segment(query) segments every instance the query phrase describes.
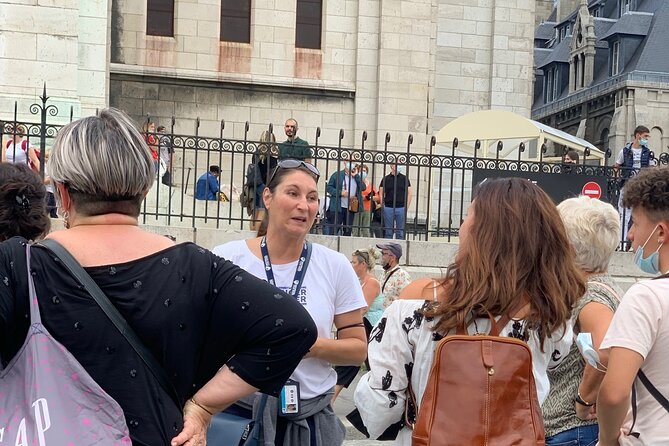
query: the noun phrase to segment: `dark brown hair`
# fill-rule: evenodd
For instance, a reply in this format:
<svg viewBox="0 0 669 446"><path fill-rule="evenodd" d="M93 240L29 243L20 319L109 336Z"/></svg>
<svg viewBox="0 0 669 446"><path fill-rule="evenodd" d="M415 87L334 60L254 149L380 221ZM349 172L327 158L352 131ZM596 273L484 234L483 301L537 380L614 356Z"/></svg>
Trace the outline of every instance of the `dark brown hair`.
<svg viewBox="0 0 669 446"><path fill-rule="evenodd" d="M41 238L47 234L50 228L50 220L48 216L46 205L46 191L40 177L33 172L26 164L20 164L0 163L0 241L16 236L21 236L27 239L34 240Z"/></svg>
<svg viewBox="0 0 669 446"><path fill-rule="evenodd" d="M669 166L641 169L641 171L626 182L623 192L623 205L628 208L642 208L648 215L653 222L657 222L661 220L669 220Z"/></svg>
<svg viewBox="0 0 669 446"><path fill-rule="evenodd" d="M542 349L547 336L566 325L574 304L586 291L585 281L575 262L575 255L555 205L543 190L528 180L516 178L483 181L474 193L474 219L465 242L441 283L445 288L446 299L425 314L434 317L441 317L434 330L444 334L468 322L472 316L482 316L487 311L496 316L518 311L525 302L530 304L529 313L523 318L537 331Z"/></svg>

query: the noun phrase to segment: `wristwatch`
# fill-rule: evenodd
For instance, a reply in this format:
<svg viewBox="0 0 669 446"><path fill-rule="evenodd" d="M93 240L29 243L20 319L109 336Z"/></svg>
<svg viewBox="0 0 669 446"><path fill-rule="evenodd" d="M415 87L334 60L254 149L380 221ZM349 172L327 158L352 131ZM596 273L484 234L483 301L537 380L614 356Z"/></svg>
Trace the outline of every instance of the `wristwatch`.
<svg viewBox="0 0 669 446"><path fill-rule="evenodd" d="M574 401L579 404L586 407L591 407L595 405L595 403L590 403L586 401L581 398L580 393L577 392L577 395Z"/></svg>

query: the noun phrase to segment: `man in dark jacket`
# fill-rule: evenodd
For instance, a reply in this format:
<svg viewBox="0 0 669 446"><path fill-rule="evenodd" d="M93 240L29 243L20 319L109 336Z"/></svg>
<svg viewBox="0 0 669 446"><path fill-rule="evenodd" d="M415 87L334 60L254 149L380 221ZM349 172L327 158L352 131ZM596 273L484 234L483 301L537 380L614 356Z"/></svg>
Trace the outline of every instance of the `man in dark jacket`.
<svg viewBox="0 0 669 446"><path fill-rule="evenodd" d="M358 211L362 208L362 195L363 185L360 177L355 171L353 163L349 158L344 163L344 169L336 172L331 175L327 185L327 192L330 198L327 214L327 222L324 228L324 234L329 235L337 235L341 232L342 235L351 236L351 226L354 213Z"/></svg>

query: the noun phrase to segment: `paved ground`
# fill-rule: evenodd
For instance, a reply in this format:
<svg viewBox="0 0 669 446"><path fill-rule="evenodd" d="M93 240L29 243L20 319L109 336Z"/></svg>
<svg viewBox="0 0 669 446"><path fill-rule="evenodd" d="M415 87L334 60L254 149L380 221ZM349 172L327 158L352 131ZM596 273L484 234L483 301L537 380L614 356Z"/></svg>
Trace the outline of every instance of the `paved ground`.
<svg viewBox="0 0 669 446"><path fill-rule="evenodd" d="M347 429L347 435L343 445L348 446L376 446L386 444L389 442L383 442L366 439L364 435L357 430L344 417L354 409L353 397L353 393L359 377L362 373L362 371L348 389L344 389L336 401L334 407L335 412L337 413Z"/></svg>

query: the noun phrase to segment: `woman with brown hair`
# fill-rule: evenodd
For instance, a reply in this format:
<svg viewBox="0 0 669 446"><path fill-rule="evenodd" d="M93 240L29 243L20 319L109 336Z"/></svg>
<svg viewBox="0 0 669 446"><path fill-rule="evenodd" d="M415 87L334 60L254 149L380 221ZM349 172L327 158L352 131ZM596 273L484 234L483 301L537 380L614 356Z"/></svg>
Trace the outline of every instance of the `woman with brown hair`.
<svg viewBox="0 0 669 446"><path fill-rule="evenodd" d="M459 250L445 277L432 286L432 280L415 282L402 293L415 299L394 301L370 335L369 352L370 372L362 377L355 392L355 402L371 437L376 439L387 428L402 418L409 379L419 408L432 363L437 340L455 333L457 327L466 326L469 333L488 332L491 326L487 313L498 319L506 315L512 319L501 329L500 335L513 337L527 342L533 356L533 371L540 403L545 399L549 389L547 370L555 365L568 353L571 342L571 330L567 323L573 305L586 290L583 278L575 263L574 253L556 207L546 193L528 180L509 178L482 182L477 188L467 216L461 226ZM398 444L411 444L411 430L405 427L398 435ZM415 300L417 296L426 301Z"/></svg>

